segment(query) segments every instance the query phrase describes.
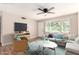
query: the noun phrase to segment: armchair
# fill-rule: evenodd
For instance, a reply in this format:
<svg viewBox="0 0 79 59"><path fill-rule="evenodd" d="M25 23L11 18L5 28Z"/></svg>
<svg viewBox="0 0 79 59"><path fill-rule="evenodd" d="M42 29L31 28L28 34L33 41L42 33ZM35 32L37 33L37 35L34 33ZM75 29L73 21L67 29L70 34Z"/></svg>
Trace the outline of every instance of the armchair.
<svg viewBox="0 0 79 59"><path fill-rule="evenodd" d="M69 41L66 45L65 54L68 55L79 55L79 37L78 37L73 41Z"/></svg>

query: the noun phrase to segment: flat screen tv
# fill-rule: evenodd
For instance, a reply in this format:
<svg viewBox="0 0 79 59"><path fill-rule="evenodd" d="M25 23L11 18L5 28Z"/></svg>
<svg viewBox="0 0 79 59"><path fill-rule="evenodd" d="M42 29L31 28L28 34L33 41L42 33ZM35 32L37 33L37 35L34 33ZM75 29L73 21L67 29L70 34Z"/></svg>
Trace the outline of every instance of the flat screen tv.
<svg viewBox="0 0 79 59"><path fill-rule="evenodd" d="M27 31L27 24L23 23L14 23L14 31L20 31L18 32L23 31Z"/></svg>

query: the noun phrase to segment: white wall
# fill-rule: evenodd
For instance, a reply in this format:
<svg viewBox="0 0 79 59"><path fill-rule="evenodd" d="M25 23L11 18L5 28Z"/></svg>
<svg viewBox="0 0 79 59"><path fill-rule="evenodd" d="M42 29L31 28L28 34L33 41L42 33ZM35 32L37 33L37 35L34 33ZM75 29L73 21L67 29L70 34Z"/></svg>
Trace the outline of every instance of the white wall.
<svg viewBox="0 0 79 59"><path fill-rule="evenodd" d="M70 18L70 33L71 37L77 37L78 35L78 13L71 15Z"/></svg>
<svg viewBox="0 0 79 59"><path fill-rule="evenodd" d="M53 18L40 21L38 21L38 25L42 24L40 25L42 26L38 26L39 30L38 28L38 36L39 36L43 35L45 27L43 26L45 25L44 22L47 23L45 22L52 21L60 21L68 19L67 20L69 19L70 21L70 34L73 38L74 37L78 36L78 13L73 13L75 14L71 14L58 17ZM41 31L41 29L42 29L42 30Z"/></svg>
<svg viewBox="0 0 79 59"><path fill-rule="evenodd" d="M78 37L79 35L79 11L78 13Z"/></svg>
<svg viewBox="0 0 79 59"><path fill-rule="evenodd" d="M2 17L2 40L1 38L2 45L4 45L12 43L13 38L12 34L14 34L14 23L16 22L27 23L27 27L30 33L30 37L33 38L37 36L37 21L29 19L24 19L26 20L21 19L21 16L19 16L5 12L3 12Z"/></svg>
<svg viewBox="0 0 79 59"><path fill-rule="evenodd" d="M39 37L43 36L44 32L44 22L38 22L38 35Z"/></svg>

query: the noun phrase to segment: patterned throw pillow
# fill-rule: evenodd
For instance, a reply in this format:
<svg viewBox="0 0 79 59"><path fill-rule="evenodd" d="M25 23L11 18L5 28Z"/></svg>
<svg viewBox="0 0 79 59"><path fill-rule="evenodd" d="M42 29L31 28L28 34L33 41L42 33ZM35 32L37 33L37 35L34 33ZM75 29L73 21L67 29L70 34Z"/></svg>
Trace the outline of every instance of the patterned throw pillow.
<svg viewBox="0 0 79 59"><path fill-rule="evenodd" d="M16 40L21 40L21 36L17 35L16 36Z"/></svg>

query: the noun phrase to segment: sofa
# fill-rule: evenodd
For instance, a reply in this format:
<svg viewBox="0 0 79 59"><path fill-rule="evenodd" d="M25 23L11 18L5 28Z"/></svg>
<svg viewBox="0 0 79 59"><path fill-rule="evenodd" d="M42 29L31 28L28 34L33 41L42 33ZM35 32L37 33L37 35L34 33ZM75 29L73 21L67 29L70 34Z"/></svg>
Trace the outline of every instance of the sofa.
<svg viewBox="0 0 79 59"><path fill-rule="evenodd" d="M79 55L79 37L78 37L73 41L69 41L66 43L65 54L68 55Z"/></svg>
<svg viewBox="0 0 79 59"><path fill-rule="evenodd" d="M55 42L59 45L61 46L65 46L66 42L66 41L68 38L69 37L61 33L48 33L44 36L48 38L47 39L51 40L49 41L54 41Z"/></svg>
<svg viewBox="0 0 79 59"><path fill-rule="evenodd" d="M46 33L45 36L49 38L51 40L52 40L56 39L58 41L65 40L63 39L68 39L68 35L67 37L68 34L60 33ZM55 39L53 39L53 38L54 38Z"/></svg>

